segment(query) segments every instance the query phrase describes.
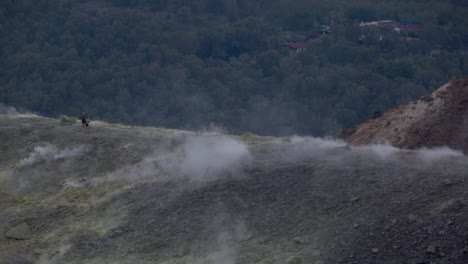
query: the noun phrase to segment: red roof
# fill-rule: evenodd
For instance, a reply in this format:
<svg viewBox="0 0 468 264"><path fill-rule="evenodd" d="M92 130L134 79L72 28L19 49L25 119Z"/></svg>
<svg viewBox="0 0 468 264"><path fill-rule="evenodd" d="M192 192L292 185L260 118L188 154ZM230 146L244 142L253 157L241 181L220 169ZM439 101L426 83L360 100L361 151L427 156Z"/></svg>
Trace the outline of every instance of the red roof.
<svg viewBox="0 0 468 264"><path fill-rule="evenodd" d="M411 31L421 31L422 27L418 25L410 24L406 25L400 25L400 29L402 30Z"/></svg>
<svg viewBox="0 0 468 264"><path fill-rule="evenodd" d="M284 42L283 45L291 48L298 49L303 49L307 48L307 43L289 42Z"/></svg>

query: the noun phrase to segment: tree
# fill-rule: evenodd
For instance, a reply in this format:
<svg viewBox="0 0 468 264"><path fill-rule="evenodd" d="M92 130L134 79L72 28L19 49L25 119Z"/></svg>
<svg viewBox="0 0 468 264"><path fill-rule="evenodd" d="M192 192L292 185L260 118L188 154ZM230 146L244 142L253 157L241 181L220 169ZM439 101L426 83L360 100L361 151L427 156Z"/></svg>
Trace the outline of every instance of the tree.
<svg viewBox="0 0 468 264"><path fill-rule="evenodd" d="M279 53L277 51L273 50L270 49L270 50L263 52L258 56L257 60L257 64L261 69L263 73L264 76L272 76L275 71L275 70L279 65L280 57L281 57Z"/></svg>

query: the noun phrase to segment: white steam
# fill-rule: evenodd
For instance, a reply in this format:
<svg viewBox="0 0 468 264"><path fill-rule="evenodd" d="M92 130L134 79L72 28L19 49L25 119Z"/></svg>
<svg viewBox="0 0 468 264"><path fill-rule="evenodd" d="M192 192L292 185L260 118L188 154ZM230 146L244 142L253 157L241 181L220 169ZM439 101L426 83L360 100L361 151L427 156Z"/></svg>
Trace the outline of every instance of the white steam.
<svg viewBox="0 0 468 264"><path fill-rule="evenodd" d="M5 115L16 115L20 114L20 110L19 112L15 107L7 106L0 104L0 114Z"/></svg>
<svg viewBox="0 0 468 264"><path fill-rule="evenodd" d="M397 166L408 166L415 167L423 165L428 166L434 165L438 161L448 162L452 160L467 157L460 151L454 150L447 147L431 148L432 149L424 148L413 150L402 149L389 145L382 144L362 145L354 146L340 140L309 137L293 137L280 139L267 143L265 147L260 152L256 152L255 158L255 162L264 163L263 166L274 166L284 164L293 164L315 162L329 162L337 166L363 166L363 164L376 165L380 163L391 163ZM323 163L318 163L319 166Z"/></svg>
<svg viewBox="0 0 468 264"><path fill-rule="evenodd" d="M13 182L16 178L13 170L7 170L5 171L0 171L0 190L4 191L4 192L8 191L8 188L5 188L9 185L7 183ZM28 183L24 181L20 181L20 182L16 184L15 189L23 189Z"/></svg>
<svg viewBox="0 0 468 264"><path fill-rule="evenodd" d="M249 239L249 234L244 221L238 220L232 223L226 223L222 226L218 226L223 222L219 217L208 227L212 229L217 228L217 233L216 245L209 251L203 254L197 256L189 256L185 264L233 264L237 263L240 253L237 247L238 242ZM218 224L215 222L220 221Z"/></svg>
<svg viewBox="0 0 468 264"><path fill-rule="evenodd" d="M424 148L417 150L417 154L421 160L422 160L429 163L444 160L444 161L448 159L462 157L464 156L462 152L457 150L454 150L450 148L446 147L439 147L437 148L431 148L433 149Z"/></svg>
<svg viewBox="0 0 468 264"><path fill-rule="evenodd" d="M63 263L62 261L64 256L69 250L71 247L71 245L62 245L64 246L60 246L53 254L45 254L41 255L41 256L36 264L56 264Z"/></svg>
<svg viewBox="0 0 468 264"><path fill-rule="evenodd" d="M46 144L44 145L35 147L33 152L26 158L20 161L20 166L29 166L33 165L37 163L50 161L54 160L75 158L81 155L89 150L89 146L85 145L81 145L69 148L60 149L54 145L50 144Z"/></svg>
<svg viewBox="0 0 468 264"><path fill-rule="evenodd" d="M180 151L166 155L159 155L158 162L162 169L173 174L177 174L185 176L198 181L212 180L224 174L228 174L233 175L240 172L243 167L250 161L251 156L247 146L244 143L224 135L199 134L187 137Z"/></svg>
<svg viewBox="0 0 468 264"><path fill-rule="evenodd" d="M358 146L354 148L363 155L370 156L368 157L375 158L385 161L393 160L398 157L397 156L403 152L405 152L405 150L400 149L390 145L380 144L370 144L372 145L368 145Z"/></svg>
<svg viewBox="0 0 468 264"><path fill-rule="evenodd" d="M280 147L277 151L281 152L281 158L286 161L293 162L301 162L308 159L325 159L335 157L337 157L337 151L342 151L347 145L344 141L340 140L325 139L312 137L299 137L295 136L295 137L290 138L284 142L280 142Z"/></svg>
<svg viewBox="0 0 468 264"><path fill-rule="evenodd" d="M178 177L182 177L187 178L192 181L209 181L231 176L237 176L241 174L243 168L250 163L252 158L249 150L246 144L231 137L225 135L214 133L205 133L193 134L183 133L174 135L174 137L168 140L169 146L160 146L154 150L153 154L146 157L139 163L120 169L107 175L93 180L92 184L98 184L106 182L127 181L135 182Z"/></svg>
<svg viewBox="0 0 468 264"><path fill-rule="evenodd" d="M135 183L140 182L145 182L149 181L163 178L163 174L157 164L157 161L154 157L150 156L145 158L141 161L136 164L126 167L120 169L101 177L92 178L91 183L92 185L96 185L104 183L121 182L131 182ZM81 183L72 181L67 183L67 185L76 187L84 185Z"/></svg>
<svg viewBox="0 0 468 264"><path fill-rule="evenodd" d="M206 256L191 263L195 264L236 264L236 259L237 251L232 240L232 235L227 232L221 232L218 236L217 242L218 246L215 250Z"/></svg>
<svg viewBox="0 0 468 264"><path fill-rule="evenodd" d="M268 142L252 154L245 143L223 134L205 132L196 134L190 133L183 133L175 134L161 145L156 148L153 153L136 164L127 166L102 177L92 179L92 184L100 184L106 182L124 181L131 182L144 182L164 179L187 178L193 181L203 182L242 175L242 171L249 165L253 164L266 166L310 162L331 162L338 166L359 166L363 163L378 162L394 163L399 166L416 166L432 164L436 161L460 157L464 157L462 153L446 147L430 149L406 150L383 144L377 145L370 145L352 146L341 140L309 137L295 137L279 139ZM28 163L37 156L44 157L58 157L56 150L52 156L44 149L37 149L36 154L23 162ZM354 165L353 162L360 162Z"/></svg>

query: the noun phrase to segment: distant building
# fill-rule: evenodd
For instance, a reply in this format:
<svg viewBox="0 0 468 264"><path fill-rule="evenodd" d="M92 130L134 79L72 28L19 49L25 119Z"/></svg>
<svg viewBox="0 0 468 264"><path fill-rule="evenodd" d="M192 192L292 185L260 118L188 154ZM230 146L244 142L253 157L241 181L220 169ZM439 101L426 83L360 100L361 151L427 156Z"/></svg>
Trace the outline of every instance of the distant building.
<svg viewBox="0 0 468 264"><path fill-rule="evenodd" d="M304 51L307 50L307 43L297 42L283 42L283 45L289 48L292 53L299 53Z"/></svg>
<svg viewBox="0 0 468 264"><path fill-rule="evenodd" d="M372 21L374 22L362 22L360 23L360 27L371 26L378 26L378 22L376 21Z"/></svg>
<svg viewBox="0 0 468 264"><path fill-rule="evenodd" d="M414 24L399 24L398 22L391 20L378 20L380 21L362 22L360 24L361 27L377 26L375 27L387 28L393 30L401 35L401 39L403 40L410 41L414 41L419 40L419 33L422 29L422 26ZM359 42L361 43L362 41L360 38Z"/></svg>
<svg viewBox="0 0 468 264"><path fill-rule="evenodd" d="M322 35L328 35L332 33L331 27L327 25L321 25L319 29L319 34Z"/></svg>
<svg viewBox="0 0 468 264"><path fill-rule="evenodd" d="M389 28L393 29L400 32L400 31L411 32L418 32L422 30L422 26L414 24L399 24L398 22L391 20L378 20L380 21L362 22L360 24L361 27L374 26Z"/></svg>
<svg viewBox="0 0 468 264"><path fill-rule="evenodd" d="M423 29L422 28L420 25L410 24L403 24L394 29L398 31L415 32L419 32Z"/></svg>
<svg viewBox="0 0 468 264"><path fill-rule="evenodd" d="M332 33L331 27L327 25L321 25L317 31L310 32L306 35L290 31L283 31L282 33L284 40L283 45L289 49L291 54L296 54L305 51L309 45L314 43L318 43L324 35L328 35Z"/></svg>
<svg viewBox="0 0 468 264"><path fill-rule="evenodd" d="M396 33L397 32L404 37L406 37L404 39L408 41L419 40L419 33L422 29L423 28L419 25L411 24L402 24L395 28Z"/></svg>
<svg viewBox="0 0 468 264"><path fill-rule="evenodd" d="M308 33L307 35L294 32L290 31L283 31L282 33L284 40L283 45L289 49L291 55L299 53L305 51L310 44L314 43L318 43L323 35L327 35L331 33L331 30L329 26L322 25L318 31Z"/></svg>
<svg viewBox="0 0 468 264"><path fill-rule="evenodd" d="M378 20L380 21L362 22L360 24L361 27L374 26L389 28L393 29L397 27L399 25L396 21L390 20Z"/></svg>
<svg viewBox="0 0 468 264"><path fill-rule="evenodd" d="M398 22L391 20L381 20L377 22L380 27L385 27L394 29L394 28L398 26Z"/></svg>

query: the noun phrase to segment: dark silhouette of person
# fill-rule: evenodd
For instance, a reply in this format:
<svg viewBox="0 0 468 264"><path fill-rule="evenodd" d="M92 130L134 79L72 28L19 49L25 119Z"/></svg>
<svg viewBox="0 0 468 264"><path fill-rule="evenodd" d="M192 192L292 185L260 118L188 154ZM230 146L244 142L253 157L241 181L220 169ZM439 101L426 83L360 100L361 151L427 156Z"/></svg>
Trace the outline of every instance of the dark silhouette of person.
<svg viewBox="0 0 468 264"><path fill-rule="evenodd" d="M82 127L85 128L85 126L87 122L87 117L85 112L83 112L81 116Z"/></svg>
<svg viewBox="0 0 468 264"><path fill-rule="evenodd" d="M82 127L85 128L86 133L89 133L89 118L84 111L81 116Z"/></svg>

